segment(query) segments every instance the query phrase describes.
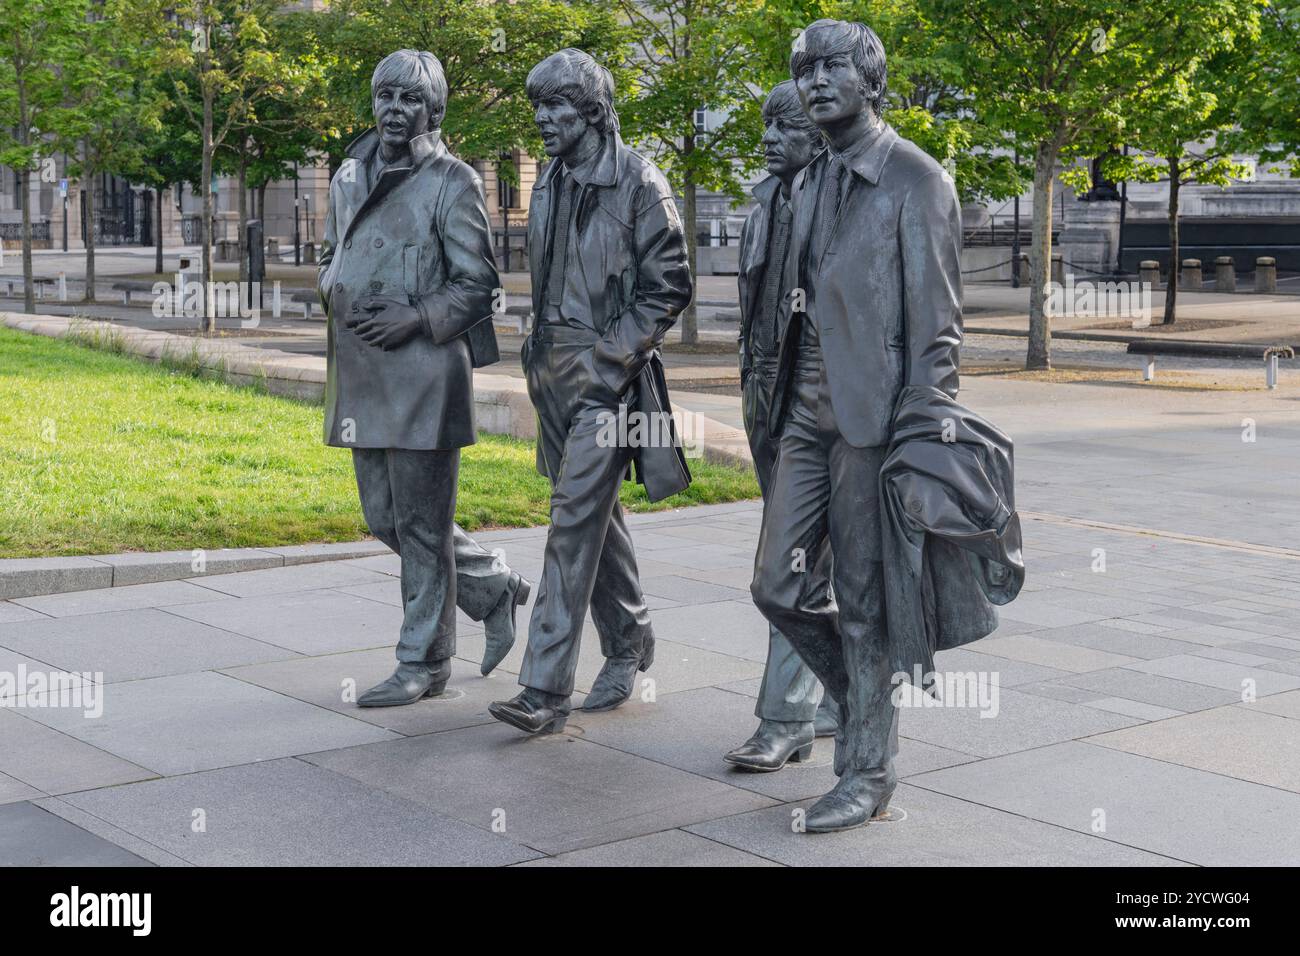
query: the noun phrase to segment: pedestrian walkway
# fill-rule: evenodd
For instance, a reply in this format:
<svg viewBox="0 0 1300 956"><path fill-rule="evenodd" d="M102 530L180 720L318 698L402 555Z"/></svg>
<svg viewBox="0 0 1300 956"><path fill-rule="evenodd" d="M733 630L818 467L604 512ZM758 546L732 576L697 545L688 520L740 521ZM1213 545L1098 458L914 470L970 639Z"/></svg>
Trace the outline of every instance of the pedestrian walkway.
<svg viewBox="0 0 1300 956"><path fill-rule="evenodd" d="M98 696L81 707L51 707L49 692L0 711L0 859L10 863L209 865L490 864L1251 865L1300 863L1300 525L1300 420L1295 391L1211 393L1144 392L1139 403L1132 388L972 378L962 397L1016 438L1017 503L1024 516L1028 583L992 638L939 655L939 669L969 679L968 706L904 709L895 822L821 837L793 832L798 810L832 786L829 740L818 741L813 760L766 776L732 772L720 757L750 733L767 632L747 593L761 511L756 501L630 517L658 641L655 663L633 700L615 712L574 716L563 735L530 740L488 717L487 702L513 695L523 639L492 678L478 676L482 629L462 617L454 676L444 696L404 708L360 712L350 700L390 672L400 610L396 557L387 555L0 602L0 673L103 672ZM539 577L545 528L481 534L527 577ZM588 625L577 682L584 693L600 665L598 641Z"/></svg>

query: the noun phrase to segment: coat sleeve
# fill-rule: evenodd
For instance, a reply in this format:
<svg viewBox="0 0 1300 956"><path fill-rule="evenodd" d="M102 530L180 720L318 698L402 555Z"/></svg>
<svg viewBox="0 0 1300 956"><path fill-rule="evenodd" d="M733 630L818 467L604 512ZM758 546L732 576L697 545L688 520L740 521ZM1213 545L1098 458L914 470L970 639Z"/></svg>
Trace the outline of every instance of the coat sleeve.
<svg viewBox="0 0 1300 956"><path fill-rule="evenodd" d="M331 182L328 197L325 230L318 262L317 290L322 307L328 311L330 290L326 280L338 241L337 228L337 219L335 210L336 192Z"/></svg>
<svg viewBox="0 0 1300 956"><path fill-rule="evenodd" d="M900 214L899 240L901 245L903 280L903 307L907 352L906 386L932 386L955 398L958 390L958 353L962 338L961 222L959 202L951 178L941 169L934 169L915 182L903 202Z"/></svg>
<svg viewBox="0 0 1300 956"><path fill-rule="evenodd" d="M480 181L474 175L447 205L442 221L441 241L446 269L446 280L440 287L419 298L415 304L433 341L440 345L455 338L491 315L493 295L500 283L492 252L490 225Z"/></svg>
<svg viewBox="0 0 1300 956"><path fill-rule="evenodd" d="M687 258L685 233L670 190L664 177L656 171L641 183L633 233L635 285L630 304L609 327L594 347L591 359L594 373L602 384L620 396L637 377L693 295L692 281Z"/></svg>
<svg viewBox="0 0 1300 956"><path fill-rule="evenodd" d="M756 305L746 293L746 289L743 279L743 272L748 263L743 261L747 251L757 218L762 214L762 207L758 204L747 216L742 226L739 242L741 261L737 276L738 298L740 309L740 324L738 336L739 364L742 382L746 376L749 364L749 351L748 342L753 320L753 310Z"/></svg>

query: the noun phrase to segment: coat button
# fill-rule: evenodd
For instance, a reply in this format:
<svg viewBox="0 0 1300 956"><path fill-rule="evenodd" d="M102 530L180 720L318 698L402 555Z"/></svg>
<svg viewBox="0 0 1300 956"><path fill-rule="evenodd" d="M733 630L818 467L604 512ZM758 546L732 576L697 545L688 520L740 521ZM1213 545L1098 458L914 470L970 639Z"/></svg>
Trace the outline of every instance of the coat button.
<svg viewBox="0 0 1300 956"><path fill-rule="evenodd" d="M908 508L912 513L919 514L922 510L922 504L920 500L914 498L909 501Z"/></svg>
<svg viewBox="0 0 1300 956"><path fill-rule="evenodd" d="M384 243L382 238L377 237L374 241L375 248L381 248Z"/></svg>
<svg viewBox="0 0 1300 956"><path fill-rule="evenodd" d="M354 314L359 312L359 304L354 302L351 306L351 310Z"/></svg>
<svg viewBox="0 0 1300 956"><path fill-rule="evenodd" d="M334 294L343 294L344 290L344 287L342 283L336 283L334 290Z"/></svg>
<svg viewBox="0 0 1300 956"><path fill-rule="evenodd" d="M375 280L370 282L370 289L372 293L380 293L383 289L383 285L382 281Z"/></svg>
<svg viewBox="0 0 1300 956"><path fill-rule="evenodd" d="M351 247L351 241L352 240L348 239L344 241L344 248L346 249L350 249Z"/></svg>

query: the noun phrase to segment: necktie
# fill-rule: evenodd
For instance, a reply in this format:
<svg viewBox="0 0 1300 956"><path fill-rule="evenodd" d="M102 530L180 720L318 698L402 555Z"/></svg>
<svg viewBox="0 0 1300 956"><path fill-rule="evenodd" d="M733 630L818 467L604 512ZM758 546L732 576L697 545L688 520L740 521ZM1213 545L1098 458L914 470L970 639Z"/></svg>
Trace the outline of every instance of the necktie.
<svg viewBox="0 0 1300 956"><path fill-rule="evenodd" d="M819 237L816 263L818 268L828 248L833 228L838 215L845 181L846 167L839 156L832 156L829 162L822 183L817 212L819 219Z"/></svg>
<svg viewBox="0 0 1300 956"><path fill-rule="evenodd" d="M565 272L570 229L573 186L573 179L561 171L559 176L558 193L554 215L552 254L549 276L547 282L548 303L558 309L562 299L565 279Z"/></svg>

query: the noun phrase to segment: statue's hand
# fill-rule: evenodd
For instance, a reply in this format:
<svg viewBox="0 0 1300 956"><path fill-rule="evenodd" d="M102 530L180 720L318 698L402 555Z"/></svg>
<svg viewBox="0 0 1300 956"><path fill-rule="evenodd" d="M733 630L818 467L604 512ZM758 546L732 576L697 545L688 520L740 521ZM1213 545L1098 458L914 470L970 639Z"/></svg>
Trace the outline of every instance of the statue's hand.
<svg viewBox="0 0 1300 956"><path fill-rule="evenodd" d="M344 323L369 345L386 350L396 349L423 334L425 330L424 324L417 310L406 301L386 296L369 296L359 300L360 312L349 315Z"/></svg>

